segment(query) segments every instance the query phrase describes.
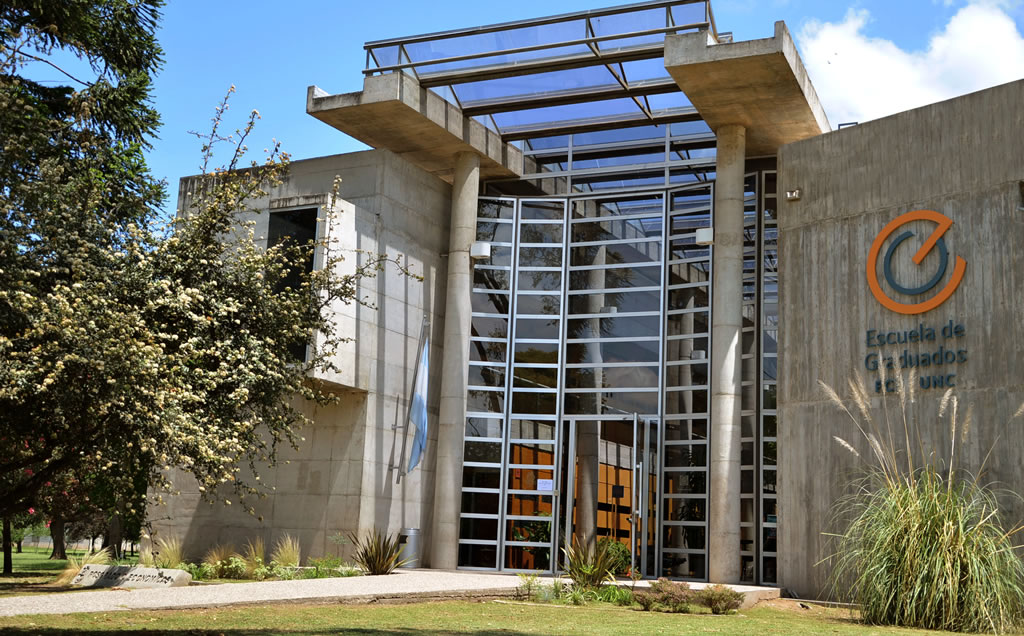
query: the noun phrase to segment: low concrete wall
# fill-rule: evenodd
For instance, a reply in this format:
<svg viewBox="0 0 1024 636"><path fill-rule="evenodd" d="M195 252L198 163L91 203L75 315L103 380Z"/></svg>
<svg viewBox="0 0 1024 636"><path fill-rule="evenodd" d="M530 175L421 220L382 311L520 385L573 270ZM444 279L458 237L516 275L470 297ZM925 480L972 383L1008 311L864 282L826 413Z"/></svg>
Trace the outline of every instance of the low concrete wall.
<svg viewBox="0 0 1024 636"><path fill-rule="evenodd" d="M830 506L850 488L851 477L862 473L864 464L834 440L839 436L869 458L869 448L851 421L830 404L818 384L820 379L845 394L847 381L859 371L871 397L871 409L877 420L900 413L897 398L874 392L878 374L866 370L866 358L874 353L912 356L954 350L960 358L920 369L933 385L933 376L952 381L963 404L974 406L974 425L956 451L955 464L970 471L986 470L982 479L1019 492L1024 482L1024 421L1010 419L1024 398L1024 252L1019 244L1024 235L1024 145L1020 142L1024 123L1024 80L785 146L779 154L780 192L802 190L799 201L780 200L780 321L781 335L779 395L780 584L802 597L815 598L826 594L827 565L815 566L829 551L824 533L830 529ZM951 297L937 308L917 315L904 315L883 307L868 288L866 271L871 244L885 226L904 213L923 209L937 211L954 222L943 238L948 249L949 266L936 291L949 282L958 256L966 260L965 276ZM916 400L909 408L912 420L920 424L921 447L949 464L950 422L936 419L943 388L918 388ZM916 235L894 252L893 278L910 287L924 283L941 266L939 249L933 249L918 267L910 258L937 226L929 221L915 221L904 227ZM921 302L935 295L935 291L909 297L895 292L883 281L882 288L899 303ZM869 330L877 335L895 332L896 345L869 347ZM1007 502L1005 521L1013 524L1024 517L1020 500ZM935 340L915 341L910 331L920 330L935 329Z"/></svg>

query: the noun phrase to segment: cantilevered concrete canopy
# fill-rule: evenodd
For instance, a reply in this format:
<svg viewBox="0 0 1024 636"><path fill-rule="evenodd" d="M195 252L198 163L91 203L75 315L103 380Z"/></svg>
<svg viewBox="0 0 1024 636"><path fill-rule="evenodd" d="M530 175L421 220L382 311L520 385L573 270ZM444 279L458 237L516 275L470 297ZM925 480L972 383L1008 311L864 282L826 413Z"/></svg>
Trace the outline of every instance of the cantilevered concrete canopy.
<svg viewBox="0 0 1024 636"><path fill-rule="evenodd" d="M431 91L421 88L415 79L402 73L391 73L364 78L364 91L331 96L316 86L308 87L306 113L375 148L389 150L427 171L451 183L457 155L461 152L472 152L480 156L480 178L513 178L521 175L523 162L520 149L503 142L498 134L461 113L460 109Z"/></svg>
<svg viewBox="0 0 1024 636"><path fill-rule="evenodd" d="M705 32L669 36L665 38L664 66L714 132L724 125L742 125L746 130L746 156L774 155L780 146L830 131L830 126L784 22L775 22L774 38L722 44L709 44L709 34Z"/></svg>

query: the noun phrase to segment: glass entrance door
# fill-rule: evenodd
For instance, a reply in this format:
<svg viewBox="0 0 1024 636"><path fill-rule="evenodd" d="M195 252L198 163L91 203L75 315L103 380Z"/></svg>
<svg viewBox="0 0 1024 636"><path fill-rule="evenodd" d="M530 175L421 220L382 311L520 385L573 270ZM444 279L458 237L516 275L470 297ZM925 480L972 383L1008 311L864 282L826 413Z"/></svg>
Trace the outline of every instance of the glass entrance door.
<svg viewBox="0 0 1024 636"><path fill-rule="evenodd" d="M560 545L615 541L627 548L631 559L613 574L624 576L632 569L646 576L653 576L658 546L656 501L658 494L658 421L635 417L628 419L567 419L563 425L563 447L568 451L563 454L560 484L561 529L559 533ZM560 555L559 564L564 566L564 555Z"/></svg>

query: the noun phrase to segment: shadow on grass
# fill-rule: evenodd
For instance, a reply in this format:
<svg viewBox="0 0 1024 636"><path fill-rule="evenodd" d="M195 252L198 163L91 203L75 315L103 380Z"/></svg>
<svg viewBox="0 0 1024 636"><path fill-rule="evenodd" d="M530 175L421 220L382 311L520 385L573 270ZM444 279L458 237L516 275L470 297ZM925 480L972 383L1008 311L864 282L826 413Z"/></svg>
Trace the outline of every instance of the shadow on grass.
<svg viewBox="0 0 1024 636"><path fill-rule="evenodd" d="M410 628L374 629L363 627L308 630L300 629L291 630L273 629L243 629L209 630L186 629L174 630L137 630L123 627L117 630L140 636L169 636L183 634L190 636L268 636L272 634L287 634L291 636L312 636L316 634L366 634L382 636L386 635L403 634L414 636L432 634L502 634L502 636L526 636L527 632L519 632L501 629L495 629L468 631L464 630L450 631L436 629L422 630ZM111 630L98 625L95 630L82 629L66 630L51 628L29 627L0 627L0 635L41 634L48 636L62 634L109 633Z"/></svg>

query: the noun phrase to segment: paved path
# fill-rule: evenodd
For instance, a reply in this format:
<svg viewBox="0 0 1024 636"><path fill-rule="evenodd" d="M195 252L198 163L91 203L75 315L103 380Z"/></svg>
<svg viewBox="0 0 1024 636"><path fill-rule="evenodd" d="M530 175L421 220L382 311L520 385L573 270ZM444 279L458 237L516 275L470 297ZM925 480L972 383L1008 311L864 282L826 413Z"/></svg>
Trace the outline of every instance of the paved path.
<svg viewBox="0 0 1024 636"><path fill-rule="evenodd" d="M0 598L0 617L28 614L63 614L67 613L209 607L243 604L294 602L366 602L397 599L436 599L511 596L521 581L515 575L420 569L416 570L399 570L393 575L209 585L157 589L103 590ZM746 607L761 599L778 597L778 589L744 586L732 586L747 596ZM691 584L696 589L703 584Z"/></svg>

